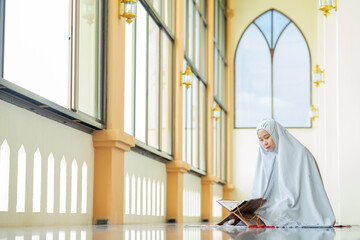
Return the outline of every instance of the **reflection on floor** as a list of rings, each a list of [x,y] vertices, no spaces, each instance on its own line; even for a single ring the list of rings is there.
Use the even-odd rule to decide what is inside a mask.
[[[286,239],[307,240],[311,239],[320,240],[340,240],[351,239],[360,240],[360,226],[355,226],[348,228],[294,228],[256,229],[252,228],[228,226],[220,227],[204,225],[186,224],[139,224],[135,225],[121,225],[99,226],[70,226],[16,228],[0,228],[0,240],[71,240],[77,240],[94,239],[98,240],[107,239],[142,240],[160,240],[169,239],[174,240],[178,239],[185,240],[201,239],[212,240],[243,239]]]

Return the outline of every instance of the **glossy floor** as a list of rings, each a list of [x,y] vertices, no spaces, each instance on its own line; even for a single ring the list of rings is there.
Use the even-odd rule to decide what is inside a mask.
[[[308,240],[312,239],[319,240],[347,240],[349,239],[360,240],[360,226],[354,226],[347,228],[291,228],[285,229],[281,228],[269,229],[257,229],[242,227],[217,227],[204,225],[186,224],[138,224],[136,225],[121,225],[99,226],[76,226],[36,227],[14,228],[0,228],[0,240],[70,240],[101,239],[148,240],[180,239],[184,240],[202,239],[211,240],[244,239],[283,239]]]

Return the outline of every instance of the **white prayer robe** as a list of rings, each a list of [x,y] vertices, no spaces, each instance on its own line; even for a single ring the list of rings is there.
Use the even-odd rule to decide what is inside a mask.
[[[259,140],[260,144],[252,192],[252,198],[257,198],[261,197],[267,200],[259,212],[260,217],[266,225],[270,226],[289,227],[326,227],[333,226],[335,222],[335,217],[326,193],[323,184],[316,162],[309,150],[305,147],[282,126],[273,119],[262,120],[256,130],[265,129],[272,137],[275,144],[275,150],[271,153],[263,147]]]

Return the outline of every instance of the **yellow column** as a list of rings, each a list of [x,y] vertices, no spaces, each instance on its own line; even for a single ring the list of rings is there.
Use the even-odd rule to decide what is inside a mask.
[[[226,144],[227,142],[226,149],[226,174],[227,178],[226,185],[223,186],[223,199],[231,199],[231,193],[234,188],[232,182],[231,169],[232,157],[231,159],[232,153],[231,155],[232,147],[231,149],[232,143],[232,121],[234,114],[233,110],[231,108],[232,95],[233,91],[228,87],[226,91],[227,101],[227,107],[226,105],[227,113],[227,119]],[[231,69],[230,65],[233,64],[231,50],[230,52],[231,40],[231,20],[233,16],[234,12],[231,8],[231,0],[227,0],[227,43],[226,41],[227,49],[226,53],[227,57],[227,86],[231,86]],[[222,214],[224,218],[228,214],[227,210],[223,208]]]
[[[209,0],[207,3],[207,11],[208,15],[207,24],[208,22],[207,43],[208,48],[207,50],[208,56],[207,69],[208,73],[207,96],[207,117],[206,115],[207,123],[207,164],[207,175],[202,178],[201,201],[201,213],[202,219],[206,219],[211,222],[213,218],[212,217],[212,209],[213,189],[213,185],[219,180],[214,176],[213,169],[213,125],[212,110],[213,106],[214,84],[214,43],[213,39],[214,33],[214,0]]]
[[[190,170],[190,166],[182,160],[182,128],[183,124],[182,117],[182,87],[180,82],[180,78],[182,71],[182,67],[184,56],[184,5],[182,0],[175,0],[175,30],[174,53],[174,95],[174,137],[173,135],[174,143],[174,161],[167,163],[167,189],[166,220],[173,219],[177,222],[183,222],[183,174]]]
[[[130,151],[130,147],[134,146],[135,141],[134,137],[124,133],[124,92],[125,40],[125,21],[118,18],[118,8],[119,0],[108,0],[108,25],[107,64],[107,130],[95,131],[93,135],[93,144],[95,149],[94,170],[93,223],[98,219],[109,219],[110,224],[119,224],[123,223],[124,201],[124,152]]]

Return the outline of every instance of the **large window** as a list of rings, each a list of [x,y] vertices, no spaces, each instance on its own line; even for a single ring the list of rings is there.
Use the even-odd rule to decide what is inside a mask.
[[[98,126],[96,122],[103,123],[104,117],[104,89],[103,85],[104,79],[103,75],[104,71],[102,55],[104,38],[103,33],[104,6],[101,0],[42,1],[38,0],[31,1],[23,0],[7,0],[1,2],[1,15],[0,40],[2,44],[1,73],[1,84],[10,89],[15,88],[28,97],[39,100],[48,108],[50,106],[63,113],[65,108],[77,113],[76,118],[83,119],[86,123]]]
[[[309,48],[305,39],[298,27],[286,16],[275,10],[269,10],[253,21],[248,27],[244,33],[238,45],[235,60],[235,127],[255,127],[263,118],[272,117],[287,127],[310,127],[311,123],[308,114],[311,97],[311,69]]]
[[[194,75],[193,83],[189,89],[183,88],[183,160],[189,163],[192,169],[205,174],[206,168],[206,97],[207,87],[206,83],[207,61],[207,43],[206,0],[184,0],[184,22],[185,26],[184,30],[185,46],[185,59],[183,65],[183,71],[185,71],[186,66],[190,66]]]
[[[215,28],[214,35],[214,107],[218,105],[220,109],[220,118],[217,120],[213,118],[213,162],[214,176],[215,176],[222,181],[226,181],[226,123],[227,115],[226,108],[227,100],[226,102],[227,93],[226,95],[227,87],[227,76],[226,45],[226,20],[227,22],[226,13],[226,0],[214,0],[214,15],[214,24]]]
[[[173,18],[171,1],[157,1],[140,1],[137,5],[137,16],[135,22],[131,24],[126,24],[125,57],[126,55],[125,68],[125,132],[135,136],[138,146],[151,150],[168,158],[172,153],[172,113],[173,43],[174,39],[171,31],[172,27]]]

